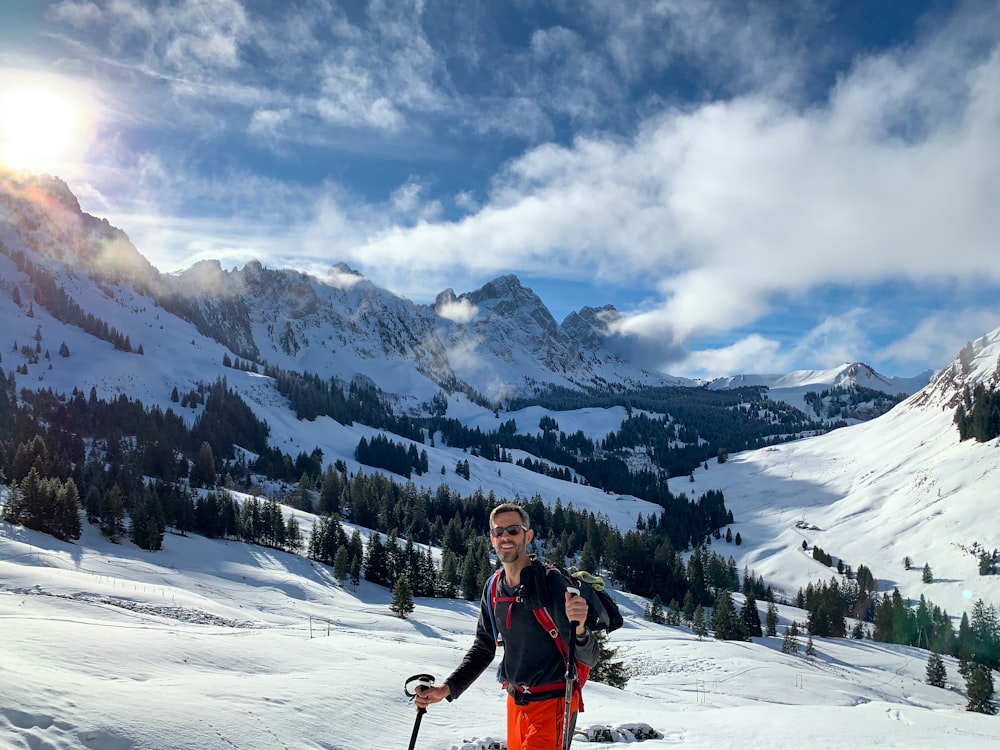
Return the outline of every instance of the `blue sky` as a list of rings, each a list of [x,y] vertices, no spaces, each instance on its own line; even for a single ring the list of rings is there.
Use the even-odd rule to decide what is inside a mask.
[[[124,229],[142,253],[165,272],[211,257],[237,267],[252,259],[321,275],[343,260],[377,284],[423,303],[447,288],[468,292],[500,274],[514,273],[541,297],[557,319],[585,306],[615,305],[622,314],[616,329],[645,363],[674,374],[697,377],[824,368],[861,359],[887,375],[908,376],[947,365],[965,342],[1000,325],[1000,5],[996,2],[616,2],[573,0],[495,2],[251,0],[5,0],[0,6],[0,161],[65,178],[86,210]]]

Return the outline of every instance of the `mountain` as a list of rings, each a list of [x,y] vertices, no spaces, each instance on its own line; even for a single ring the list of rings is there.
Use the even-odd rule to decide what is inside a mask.
[[[768,394],[771,398],[797,407],[826,422],[841,421],[850,424],[868,420],[885,413],[898,403],[927,385],[935,373],[928,371],[911,378],[889,377],[882,375],[866,364],[855,362],[824,370],[804,370],[781,374],[744,374],[714,379],[708,383],[708,388],[720,390],[748,386],[763,386],[768,388]]]
[[[21,257],[86,302],[91,295],[83,288],[88,278],[106,289],[117,288],[120,310],[105,310],[102,317],[122,329],[155,328],[161,311],[173,314],[239,358],[298,372],[318,373],[348,382],[361,374],[411,409],[418,409],[440,390],[462,390],[494,404],[560,389],[577,392],[620,392],[672,386],[696,386],[700,383],[638,368],[621,358],[606,331],[620,315],[612,306],[582,308],[557,324],[542,301],[513,275],[500,277],[471,292],[442,291],[431,305],[419,305],[379,288],[342,262],[334,265],[322,279],[288,269],[267,269],[257,260],[227,271],[216,261],[204,261],[179,274],[163,275],[147,262],[122,231],[82,211],[68,187],[60,179],[0,172],[0,204],[4,211],[0,232],[3,255]],[[710,382],[709,389],[767,386],[772,399],[787,403],[821,420],[854,422],[877,415],[927,383],[929,373],[910,379],[886,378],[860,362],[825,371],[803,371],[780,375],[739,375]],[[129,304],[131,293],[143,298],[141,303]]]
[[[76,390],[106,401],[125,397],[152,408],[180,413],[190,426],[201,418],[204,389],[219,380],[236,389],[250,411],[267,424],[329,416],[336,422],[313,445],[270,446],[292,454],[319,448],[330,462],[339,458],[355,468],[354,446],[371,435],[353,428],[354,421],[413,440],[437,417],[454,445],[490,455],[518,447],[534,475],[551,471],[613,493],[651,497],[666,476],[683,475],[720,451],[736,451],[827,429],[818,419],[763,397],[757,388],[710,393],[692,382],[634,367],[616,354],[605,332],[618,314],[613,307],[584,308],[557,324],[541,300],[514,276],[502,276],[469,293],[441,292],[432,304],[419,305],[376,286],[345,264],[333,265],[322,279],[287,269],[269,269],[255,261],[227,270],[216,261],[205,261],[177,274],[162,274],[146,262],[124,233],[83,212],[65,184],[55,179],[0,173],[0,281],[10,293],[0,295],[8,340],[0,339],[0,350],[9,352],[4,371],[17,376],[17,387],[69,396]],[[499,437],[500,410],[512,406],[525,415],[524,409],[607,409],[607,428],[555,448],[540,464],[539,417],[510,414],[516,439]],[[648,419],[611,449],[595,456],[594,448],[629,421]],[[471,420],[487,437],[461,433],[455,423]],[[556,440],[575,434],[561,417]],[[479,420],[467,402],[492,414],[492,420]],[[346,397],[355,399],[353,411],[335,407]],[[212,446],[230,457],[231,444]],[[333,450],[326,435],[340,433]],[[442,457],[438,468],[455,464]]]
[[[695,494],[709,487],[721,489],[748,546],[740,561],[791,593],[816,578],[829,578],[834,571],[814,560],[802,546],[817,547],[856,570],[861,563],[872,569],[885,591],[897,587],[913,603],[922,595],[954,615],[968,610],[979,597],[988,603],[1000,603],[1000,575],[979,575],[979,555],[1000,549],[1000,534],[991,522],[995,484],[1000,473],[1000,452],[996,438],[983,442],[960,439],[955,412],[977,385],[996,390],[1000,385],[1000,327],[972,342],[923,388],[881,417],[815,437],[737,454],[724,464],[695,472],[691,490]],[[933,569],[934,583],[923,583],[920,572],[926,562]],[[908,571],[903,564],[907,558],[914,566]]]
[[[556,387],[578,391],[686,384],[683,380],[634,367],[606,348],[603,318],[586,308],[557,324],[541,300],[514,276],[499,277],[473,292],[457,295],[451,290],[443,291],[431,305],[418,305],[378,287],[344,264],[337,264],[321,279],[287,269],[272,270],[253,260],[241,269],[224,270],[217,261],[204,261],[179,274],[162,275],[143,258],[124,233],[83,212],[67,186],[58,179],[0,172],[0,239],[4,256],[22,257],[71,290],[81,273],[108,287],[117,285],[122,309],[108,318],[140,318],[159,307],[181,318],[240,358],[300,372],[320,373],[348,382],[359,374],[411,404],[430,399],[438,390],[460,388],[496,403],[513,396],[527,396]],[[144,300],[140,310],[126,302],[129,285]]]
[[[911,391],[919,383],[888,379],[861,365],[783,376],[747,376],[714,383],[710,389],[686,388],[669,378],[629,368],[602,347],[601,321],[617,315],[613,308],[585,308],[557,325],[540,300],[513,276],[500,277],[471,293],[442,292],[432,305],[417,305],[379,288],[343,263],[332,267],[326,279],[252,263],[228,271],[209,261],[176,275],[164,275],[145,262],[124,233],[82,212],[68,188],[56,179],[2,175],[0,186],[0,308],[5,324],[0,365],[19,387],[69,396],[75,389],[107,400],[123,397],[176,414],[192,426],[206,409],[195,397],[184,407],[175,397],[224,379],[269,428],[268,445],[291,456],[317,450],[326,462],[340,461],[350,471],[374,471],[354,457],[358,441],[386,431],[377,424],[318,416],[297,419],[290,397],[264,367],[354,382],[360,377],[380,386],[395,414],[440,414],[484,435],[516,423],[518,458],[541,459],[542,421],[549,419],[558,432],[596,445],[616,433],[615,455],[635,470],[656,470],[656,455],[686,462],[672,472],[671,489],[694,497],[721,488],[745,538],[765,545],[790,534],[801,542],[795,520],[838,531],[823,548],[857,566],[870,552],[868,529],[854,522],[877,517],[868,510],[873,500],[907,517],[910,499],[936,486],[944,504],[928,501],[928,524],[946,523],[948,500],[980,492],[979,478],[960,488],[948,475],[961,476],[968,456],[993,455],[974,441],[959,443],[954,413],[977,383],[996,387],[996,331],[971,343],[924,388],[878,418],[805,441],[782,442],[796,431],[770,401],[746,410],[747,399],[760,397],[751,386],[767,386],[774,392],[827,388]],[[608,487],[570,451],[554,451],[546,461],[553,471],[498,462],[466,442],[450,444],[439,436],[423,440],[430,471],[410,480],[433,492],[443,482],[466,494],[489,486],[502,497],[572,498],[577,507],[609,514],[608,495],[630,499],[619,522],[627,528],[659,507],[626,490]],[[742,452],[714,433],[720,416],[746,413],[761,414],[777,433],[760,433],[761,450]],[[514,411],[500,412],[491,397],[544,385],[575,393],[571,408],[526,400]],[[931,542],[904,553],[905,541],[879,531],[874,549],[881,570],[932,546]],[[951,540],[951,544],[1000,546],[1000,540],[974,538],[982,527],[973,523]],[[769,500],[761,502],[761,478],[789,478],[766,492]],[[651,385],[616,402],[613,390]],[[784,555],[769,573],[795,569]],[[731,454],[726,463],[711,462],[717,447]],[[469,477],[454,473],[456,462],[469,463]],[[941,474],[930,484],[930,466]]]

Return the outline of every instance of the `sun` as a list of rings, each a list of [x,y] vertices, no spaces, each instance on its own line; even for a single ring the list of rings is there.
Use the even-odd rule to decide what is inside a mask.
[[[55,172],[72,160],[84,146],[85,130],[79,104],[71,97],[43,88],[20,88],[0,92],[0,163],[16,169],[23,169],[35,172]]]

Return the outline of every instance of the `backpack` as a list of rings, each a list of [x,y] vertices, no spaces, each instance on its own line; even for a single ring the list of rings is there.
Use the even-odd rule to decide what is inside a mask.
[[[572,569],[564,574],[577,581],[576,585],[581,591],[581,595],[587,599],[589,609],[587,623],[587,627],[593,631],[602,630],[609,633],[619,629],[623,624],[623,617],[613,597],[607,592],[605,582],[603,578],[587,571]]]
[[[611,632],[622,626],[623,618],[615,601],[606,591],[603,578],[584,571],[569,572],[551,564],[543,564],[545,581],[553,570],[563,577],[567,585],[578,588],[588,604],[587,628],[593,631]],[[533,602],[523,602],[529,606],[540,625],[554,640],[556,646],[564,661],[568,665],[570,650],[560,633],[547,609],[549,597],[536,595]],[[493,573],[486,586],[492,630],[497,646],[503,645],[496,622],[496,602],[501,601],[517,602],[517,597],[498,597],[501,568]],[[577,660],[574,690],[580,692],[588,678],[591,667]],[[533,687],[536,692],[557,691],[565,682]],[[582,692],[580,698],[580,710],[583,711]],[[517,690],[528,691],[520,686],[513,686]],[[510,689],[505,682],[504,688]]]

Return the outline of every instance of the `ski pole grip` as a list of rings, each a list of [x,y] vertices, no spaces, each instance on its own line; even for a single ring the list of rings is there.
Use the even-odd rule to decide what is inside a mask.
[[[565,590],[573,596],[580,596],[581,593],[578,587],[571,586],[567,586]],[[574,629],[580,624],[576,621],[571,621],[571,624]]]
[[[417,692],[420,688],[429,688],[434,685],[435,679],[433,675],[422,673],[411,676],[404,682],[404,694],[411,699],[416,698]]]

